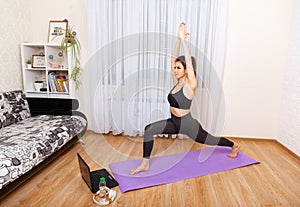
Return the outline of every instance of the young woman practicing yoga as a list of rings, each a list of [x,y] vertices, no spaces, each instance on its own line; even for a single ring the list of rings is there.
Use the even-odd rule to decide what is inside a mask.
[[[190,109],[191,103],[197,87],[197,82],[195,73],[196,69],[196,62],[194,57],[191,57],[190,52],[186,44],[185,38],[187,38],[188,34],[184,23],[181,23],[178,30],[178,38],[171,61],[172,78],[175,86],[173,87],[168,95],[168,101],[170,105],[171,118],[146,125],[145,129],[143,147],[143,158],[142,163],[138,167],[131,170],[130,175],[140,172],[149,170],[150,157],[153,146],[153,136],[157,134],[185,134],[196,141],[203,144],[212,145],[227,146],[232,148],[231,152],[227,155],[232,158],[237,157],[239,150],[239,145],[223,137],[219,138],[213,136],[203,129],[198,121],[191,116]],[[179,56],[180,45],[183,47],[184,56]]]

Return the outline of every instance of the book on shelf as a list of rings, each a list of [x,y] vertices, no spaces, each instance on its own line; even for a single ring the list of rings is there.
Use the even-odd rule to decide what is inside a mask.
[[[48,75],[48,80],[50,92],[69,92],[69,84],[68,80],[67,75],[62,73],[56,72],[50,72]]]

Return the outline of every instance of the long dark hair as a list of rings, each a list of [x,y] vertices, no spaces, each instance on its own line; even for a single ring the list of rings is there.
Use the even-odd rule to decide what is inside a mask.
[[[179,62],[183,65],[184,69],[186,69],[186,65],[185,56],[180,56],[176,58],[175,62]],[[195,76],[196,76],[196,60],[194,56],[191,56],[192,64]]]

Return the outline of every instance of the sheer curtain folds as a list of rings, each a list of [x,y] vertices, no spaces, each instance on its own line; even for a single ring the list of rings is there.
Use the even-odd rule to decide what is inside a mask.
[[[142,135],[147,123],[170,117],[169,106],[166,98],[172,86],[170,60],[177,38],[177,30],[180,23],[185,22],[190,36],[188,42],[192,54],[197,60],[197,76],[199,83],[196,97],[192,105],[192,112],[206,128],[212,128],[211,123],[224,118],[219,105],[223,102],[221,87],[221,80],[224,62],[227,12],[227,0],[221,0],[100,0],[88,0],[88,44],[89,58],[86,67],[90,74],[91,96],[90,104],[92,113],[91,126],[95,132],[104,133],[112,132],[116,134],[124,133],[131,136]]]

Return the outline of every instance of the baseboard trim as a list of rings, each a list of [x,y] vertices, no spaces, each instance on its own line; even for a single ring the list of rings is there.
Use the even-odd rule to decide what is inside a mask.
[[[300,161],[300,156],[299,156],[294,152],[290,149],[284,145],[284,144],[277,140],[274,141],[279,145],[290,154],[294,157]]]
[[[239,141],[237,140],[244,140],[257,141],[272,142],[277,144],[287,152],[298,160],[300,161],[300,157],[294,152],[283,144],[276,139],[274,138],[258,138],[242,137],[226,137],[226,138],[235,140]]]
[[[274,138],[258,138],[244,137],[235,137],[227,136],[225,137],[229,139],[242,140],[248,140],[255,141],[253,140],[262,141],[278,141]]]

